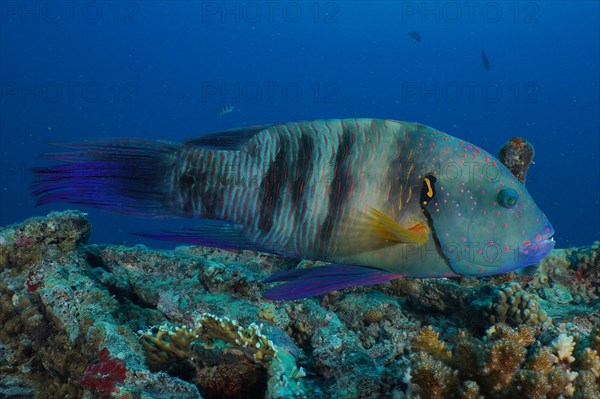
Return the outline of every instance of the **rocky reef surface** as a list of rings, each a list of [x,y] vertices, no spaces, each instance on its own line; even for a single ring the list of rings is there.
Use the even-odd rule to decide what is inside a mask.
[[[84,214],[68,210],[0,229],[0,398],[424,398],[600,398],[600,242],[587,247],[554,250],[537,268],[481,279],[399,279],[383,285],[334,292],[321,297],[290,302],[273,302],[261,299],[262,280],[274,272],[295,267],[310,267],[312,263],[247,251],[225,251],[202,247],[179,247],[171,251],[152,250],[142,246],[86,245],[91,226]]]

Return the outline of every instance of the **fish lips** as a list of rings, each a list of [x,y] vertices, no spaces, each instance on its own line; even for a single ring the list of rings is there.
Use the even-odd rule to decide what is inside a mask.
[[[555,246],[556,243],[553,237],[555,232],[552,226],[548,224],[543,231],[543,233],[538,233],[534,235],[528,240],[524,242],[519,251],[519,252],[522,257],[522,261],[523,267],[535,264],[547,256]]]

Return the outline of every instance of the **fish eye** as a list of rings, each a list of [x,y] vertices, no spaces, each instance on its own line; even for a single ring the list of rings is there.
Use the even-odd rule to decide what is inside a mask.
[[[498,204],[505,208],[512,208],[517,205],[518,198],[518,194],[515,190],[510,188],[506,188],[501,190],[498,194],[497,199]]]
[[[432,200],[435,196],[435,184],[437,180],[433,175],[428,175],[424,177],[421,192],[421,203],[423,207],[428,204],[430,200]]]

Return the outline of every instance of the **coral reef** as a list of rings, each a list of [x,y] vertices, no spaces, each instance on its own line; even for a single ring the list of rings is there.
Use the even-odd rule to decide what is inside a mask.
[[[206,351],[216,348],[216,340],[234,347],[242,348],[243,352],[236,352],[241,356],[249,354],[254,361],[266,367],[270,378],[267,387],[266,398],[306,398],[300,379],[306,375],[303,369],[296,366],[294,357],[283,348],[277,346],[262,333],[262,326],[252,324],[246,328],[241,327],[238,322],[225,317],[221,318],[211,314],[205,313],[199,316],[193,327],[170,327],[162,325],[147,332],[140,332],[142,344],[145,350],[148,364],[155,370],[167,369],[178,362],[191,362],[194,368],[203,369],[198,363],[204,363],[208,357],[194,351],[195,345],[201,345]],[[236,364],[241,364],[242,359],[236,359]],[[245,385],[244,389],[247,393],[250,387]],[[197,376],[195,379],[201,382],[202,378]],[[220,353],[219,358],[226,357]],[[196,370],[199,375],[202,370]]]
[[[475,397],[498,398],[558,398],[563,397],[596,398],[599,394],[600,379],[597,373],[599,358],[597,352],[589,346],[574,354],[575,346],[574,337],[561,333],[547,345],[539,341],[540,329],[525,325],[513,329],[505,324],[497,324],[488,329],[482,339],[476,338],[463,330],[450,337],[451,345],[441,340],[438,333],[429,326],[424,328],[416,334],[412,342],[411,377],[413,396],[423,398],[452,398]]]
[[[88,245],[91,226],[83,213],[66,211],[0,229],[0,397],[13,398],[300,398],[588,398],[600,398],[600,242],[581,248],[555,249],[537,268],[481,279],[399,279],[383,285],[350,289],[315,298],[289,302],[273,302],[262,299],[263,279],[275,272],[296,267],[310,267],[313,263],[248,251],[227,251],[201,247],[182,246],[170,251],[154,251],[142,246]]]
[[[518,282],[512,282],[508,283],[504,283],[493,290],[492,299],[482,313],[493,323],[506,323],[510,325],[519,325],[523,324],[534,325],[539,325],[548,320],[547,313],[540,308],[538,297],[523,290]]]
[[[584,304],[592,304],[596,306],[600,303],[599,280],[600,282],[600,242],[596,241],[590,247],[558,249],[553,251],[549,256],[542,260],[535,278],[528,285],[533,289],[543,298],[552,300],[558,297],[563,303]]]

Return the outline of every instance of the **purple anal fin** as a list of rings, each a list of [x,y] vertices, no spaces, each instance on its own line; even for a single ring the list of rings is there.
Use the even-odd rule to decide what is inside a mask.
[[[264,292],[263,297],[273,300],[291,300],[305,298],[324,294],[328,292],[356,286],[363,286],[379,284],[394,279],[402,277],[400,274],[387,272],[379,269],[348,265],[329,265],[329,266],[290,270],[276,273],[263,281],[266,282],[283,282],[283,283]]]

